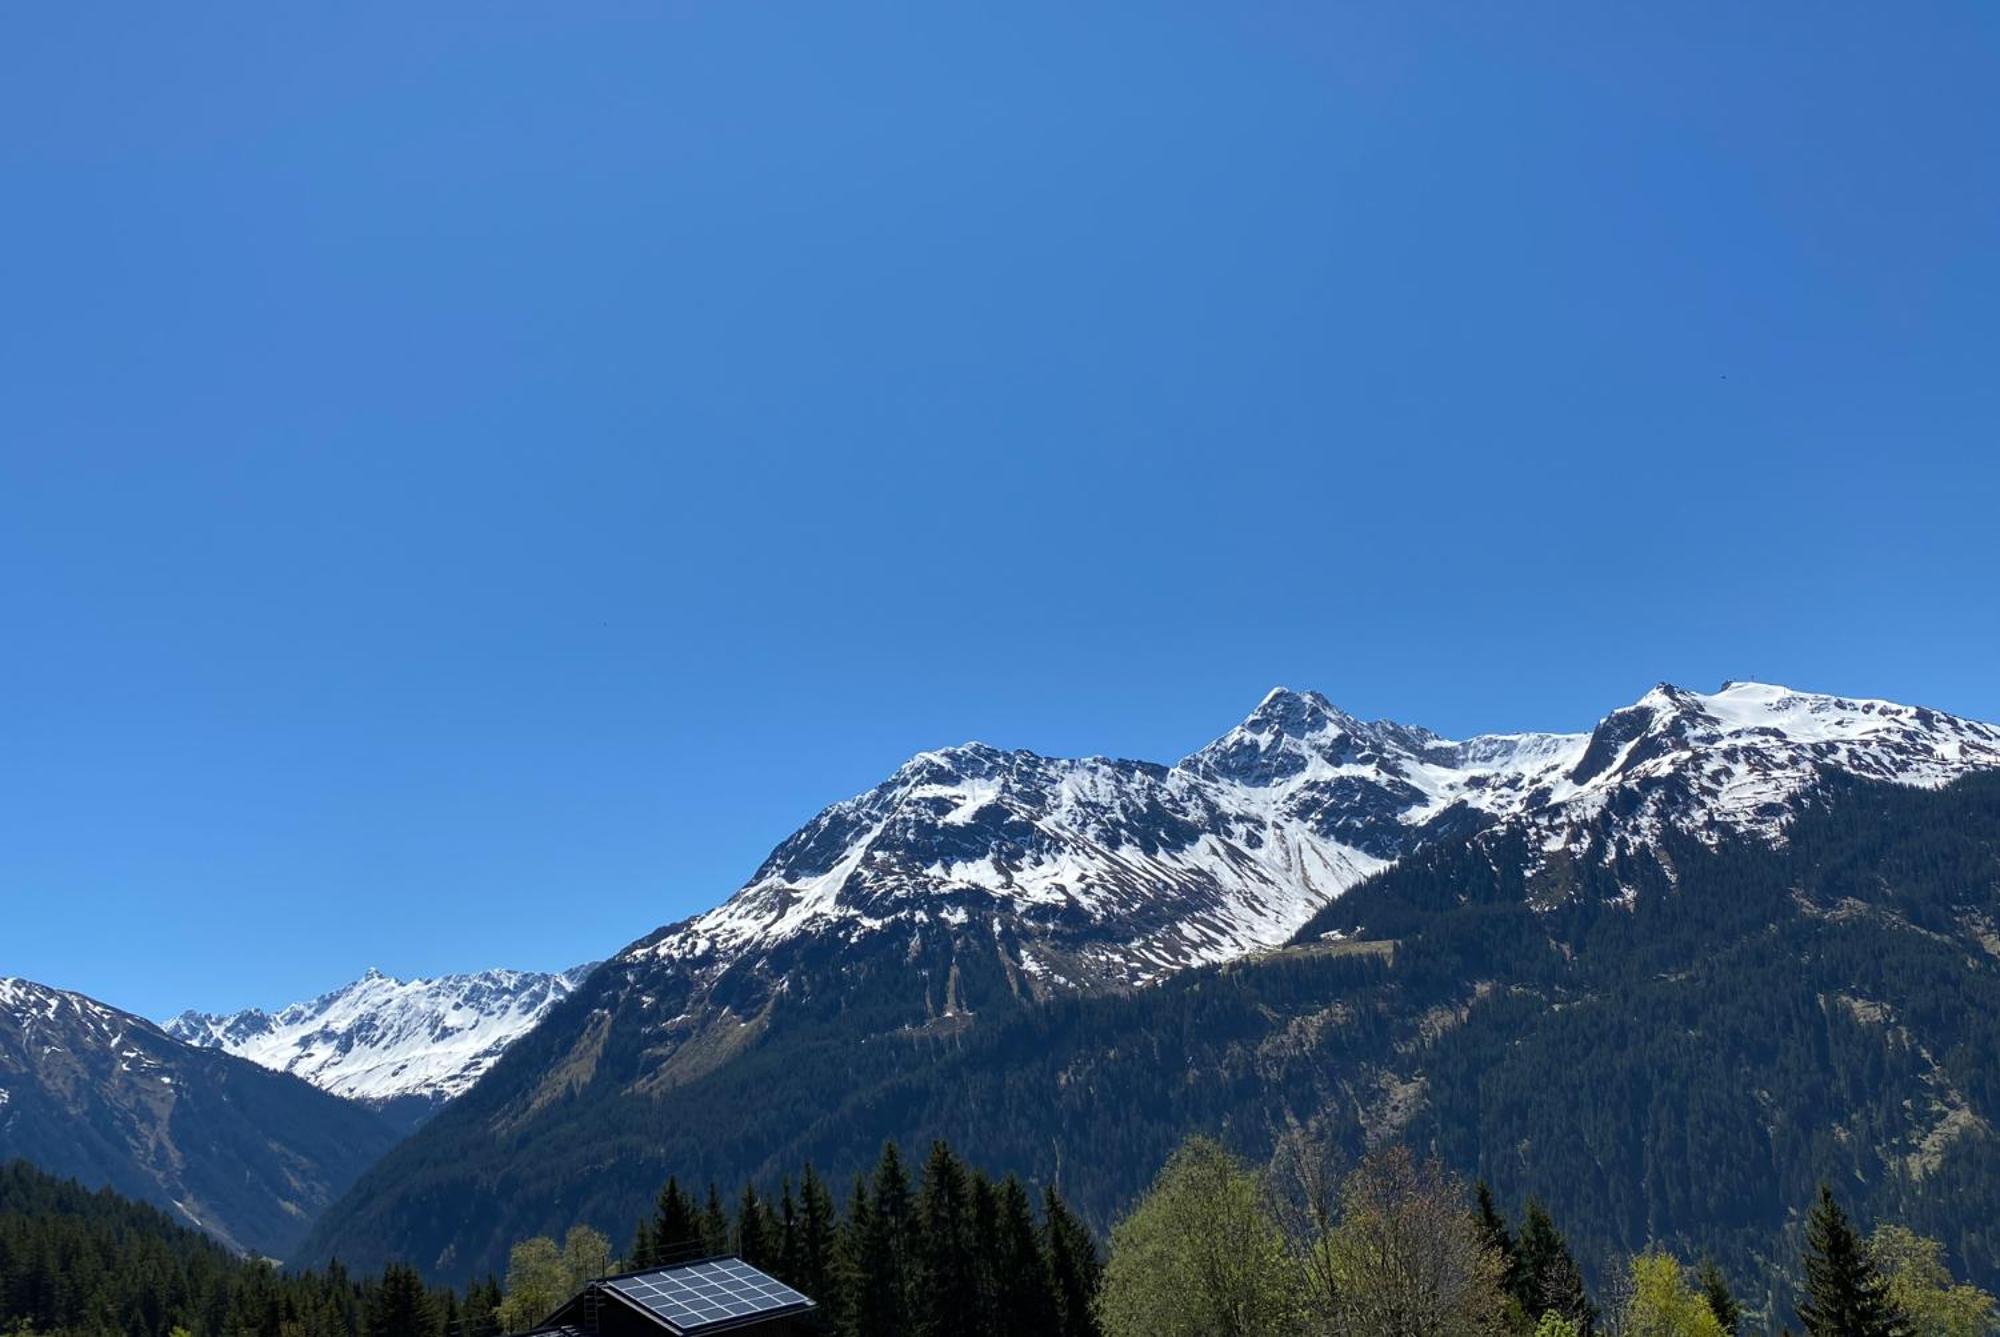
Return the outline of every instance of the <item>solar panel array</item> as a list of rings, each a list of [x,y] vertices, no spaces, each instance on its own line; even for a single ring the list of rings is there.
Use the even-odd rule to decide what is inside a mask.
[[[808,1307],[813,1303],[806,1296],[737,1259],[727,1258],[607,1280],[603,1284],[667,1321],[679,1332],[692,1333],[713,1326],[740,1322],[756,1316]]]

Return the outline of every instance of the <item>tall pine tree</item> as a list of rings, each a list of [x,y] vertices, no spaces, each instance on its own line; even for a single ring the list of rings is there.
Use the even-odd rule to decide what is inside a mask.
[[[1516,1297],[1531,1322],[1551,1311],[1576,1326],[1580,1337],[1592,1337],[1598,1315],[1587,1294],[1582,1275],[1553,1219],[1537,1199],[1529,1198],[1516,1247],[1519,1261]]]
[[[1806,1288],[1798,1313],[1810,1337],[1903,1337],[1909,1328],[1888,1297],[1886,1283],[1874,1265],[1867,1248],[1824,1183],[1807,1221],[1804,1265]]]
[[[826,1305],[833,1297],[838,1231],[838,1224],[831,1192],[809,1161],[802,1171],[798,1250],[798,1278],[795,1284],[808,1295]]]
[[[421,1278],[414,1268],[399,1264],[389,1264],[365,1306],[364,1337],[430,1337],[437,1329],[438,1318],[434,1304]]]
[[[729,1251],[731,1240],[730,1223],[718,1185],[711,1181],[708,1187],[706,1202],[700,1217],[699,1230],[703,1253],[719,1256]]]
[[[1741,1321],[1741,1309],[1729,1288],[1723,1274],[1713,1258],[1704,1258],[1697,1273],[1697,1286],[1705,1302],[1727,1335],[1736,1337]]]
[[[943,1141],[935,1142],[923,1168],[913,1237],[916,1271],[915,1297],[919,1332],[927,1337],[949,1337],[963,1331],[970,1317],[978,1312],[980,1298],[975,1275],[976,1252],[973,1238],[969,1181],[964,1167]]]
[[[992,1247],[997,1284],[993,1300],[992,1330],[996,1337],[1038,1337],[1058,1330],[1058,1313],[1052,1290],[1051,1273],[1034,1218],[1030,1199],[1018,1179],[1010,1175],[997,1190],[997,1229]]]
[[[910,1184],[894,1142],[886,1143],[870,1187],[857,1193],[849,1230],[854,1239],[850,1261],[852,1337],[887,1337],[912,1331],[910,1245],[914,1215]]]
[[[773,1226],[768,1209],[756,1193],[754,1186],[746,1184],[740,1199],[734,1236],[734,1252],[753,1267],[768,1270],[774,1265],[776,1252]]]
[[[1050,1271],[1052,1296],[1056,1310],[1055,1332],[1062,1337],[1099,1337],[1094,1303],[1103,1267],[1095,1243],[1088,1230],[1068,1209],[1053,1185],[1044,1193],[1044,1250]]]
[[[675,1177],[670,1176],[658,1197],[651,1236],[653,1255],[648,1261],[653,1264],[663,1264],[709,1252],[703,1241],[703,1229],[692,1197],[683,1190]]]

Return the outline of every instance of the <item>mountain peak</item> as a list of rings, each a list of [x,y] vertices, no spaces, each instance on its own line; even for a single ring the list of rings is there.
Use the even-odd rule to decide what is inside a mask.
[[[1346,725],[1357,723],[1353,717],[1338,709],[1323,695],[1315,691],[1297,691],[1281,685],[1268,692],[1246,720],[1245,725],[1261,723],[1277,727],[1281,731],[1295,736],[1305,732],[1315,732],[1329,723]]]
[[[381,1107],[390,1101],[416,1099],[434,1106],[466,1089],[514,1041],[579,984],[590,967],[559,973],[499,970],[403,981],[370,967],[357,981],[271,1014],[253,1008],[224,1016],[187,1011],[165,1023],[168,1033],[196,1047],[220,1049],[271,1069],[289,1072],[329,1092]]]

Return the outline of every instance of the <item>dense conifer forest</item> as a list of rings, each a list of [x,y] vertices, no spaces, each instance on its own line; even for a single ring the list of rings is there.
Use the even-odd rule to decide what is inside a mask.
[[[338,1267],[292,1274],[235,1256],[152,1208],[47,1176],[22,1162],[0,1168],[0,1332],[61,1337],[489,1337],[529,1330],[593,1277],[731,1253],[819,1299],[808,1326],[831,1337],[1451,1337],[1715,1337],[1764,1330],[1795,1316],[1809,1337],[1982,1337],[1996,1330],[1993,1297],[1953,1277],[1943,1245],[1893,1223],[1864,1235],[1824,1185],[1809,1210],[1794,1292],[1776,1309],[1747,1307],[1712,1258],[1694,1264],[1655,1244],[1621,1260],[1594,1295],[1559,1224],[1536,1198],[1510,1221],[1488,1190],[1392,1144],[1348,1165],[1339,1149],[1300,1133],[1285,1139],[1267,1165],[1252,1166],[1207,1137],[1185,1141],[1110,1236],[1109,1257],[1052,1190],[1037,1205],[1017,1179],[994,1180],[939,1142],[914,1173],[892,1143],[848,1191],[844,1205],[810,1166],[767,1199],[753,1186],[695,1194],[669,1179],[621,1260],[589,1226],[516,1243],[506,1275],[458,1291],[431,1287],[403,1264],[361,1279]]]

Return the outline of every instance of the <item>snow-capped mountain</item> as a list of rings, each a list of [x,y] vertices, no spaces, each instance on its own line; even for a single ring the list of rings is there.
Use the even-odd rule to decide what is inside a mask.
[[[1503,733],[1453,740],[1412,725],[1354,718],[1316,694],[1275,690],[1237,727],[1177,763],[1057,758],[972,744],[919,753],[871,791],[829,806],[777,847],[740,890],[716,908],[654,932],[604,963],[567,1004],[505,1054],[450,1118],[421,1129],[327,1216],[310,1245],[320,1255],[408,1254],[446,1267],[497,1266],[511,1237],[561,1228],[553,1203],[581,1193],[619,1221],[645,1206],[623,1186],[635,1156],[652,1172],[767,1178],[782,1171],[775,1139],[828,1163],[932,1114],[956,1127],[927,1071],[940,1056],[985,1043],[990,1062],[1023,1064],[1086,1011],[1080,995],[1132,989],[1192,968],[1283,947],[1359,885],[1476,840],[1491,860],[1565,860],[1547,885],[1591,886],[1629,906],[1619,870],[1646,861],[1588,858],[1667,845],[1673,831],[1724,849],[1728,832],[1779,840],[1827,769],[1922,787],[2000,765],[2000,729],[1927,710],[1738,682],[1708,694],[1661,686],[1584,733]],[[1116,1098],[1166,1109],[1183,1079],[1212,1098],[1186,1047],[1230,1048],[1264,1011],[1215,978],[1129,1000],[1158,1026],[1129,1033],[1093,1004],[1086,1014],[1118,1037],[1105,1065],[1042,1073],[1052,1086],[998,1096],[1032,1104],[977,1112],[996,1127],[1031,1127],[1062,1158],[1062,1084],[1117,1069]],[[1309,1080],[1282,1056],[1339,1027],[1324,1009],[1230,1061],[1236,1082]],[[476,1241],[434,1227],[439,1191],[459,1194],[456,1220],[507,1221]],[[503,1186],[527,1148],[541,1171],[535,1185]],[[1340,1098],[1370,1109],[1375,1096],[1356,1087]],[[458,1166],[442,1191],[429,1167]],[[1189,1097],[1202,1120],[1221,1105]]]
[[[1420,727],[1351,717],[1317,694],[1276,689],[1235,729],[1173,766],[1098,758],[1065,760],[974,744],[919,754],[873,791],[831,806],[776,849],[745,887],[716,909],[654,935],[627,954],[710,969],[799,937],[829,935],[850,941],[903,923],[960,923],[978,909],[1000,912],[1021,940],[1016,963],[1039,982],[1136,984],[1172,970],[1282,943],[1324,903],[1427,840],[1503,821],[1533,822],[1555,846],[1593,817],[1614,809],[1626,836],[1642,840],[1666,823],[1696,832],[1729,828],[1777,835],[1789,803],[1826,767],[1906,784],[1937,785],[1973,769],[2000,766],[2000,729],[1925,709],[1735,682],[1707,695],[1662,685],[1585,733],[1496,734],[1451,741]]]
[[[171,1037],[151,1022],[82,995],[20,979],[0,979],[0,1162],[20,1156],[49,1171],[153,1202],[238,1249],[283,1257],[321,1209],[396,1140],[396,1134],[377,1114],[223,1053],[200,1050]]]
[[[268,1013],[255,1008],[221,1016],[186,1010],[164,1024],[168,1033],[189,1044],[226,1051],[274,1070],[292,1073],[333,1094],[364,1102],[405,1122],[414,1122],[472,1085],[513,1041],[533,1027],[590,972],[589,965],[558,973],[497,970],[427,979],[398,980],[370,968],[362,978],[312,1000]]]

